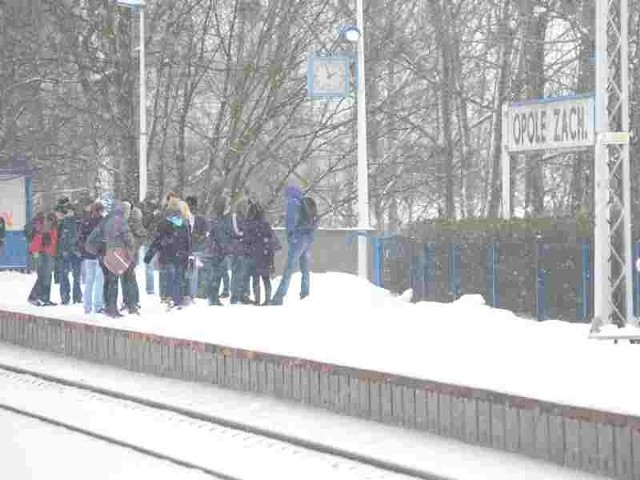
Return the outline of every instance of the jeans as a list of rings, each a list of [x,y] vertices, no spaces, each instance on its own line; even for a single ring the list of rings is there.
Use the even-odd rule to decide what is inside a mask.
[[[37,279],[35,284],[29,297],[30,300],[39,300],[43,302],[50,302],[50,296],[52,280],[52,273],[54,269],[55,261],[53,257],[44,253],[38,255],[37,259],[34,259],[37,273]]]
[[[117,306],[118,290],[118,276],[113,273],[103,265],[101,264],[104,277],[104,286],[103,291],[105,307],[106,312],[112,315],[118,312]]]
[[[161,276],[164,280],[164,288],[163,288],[165,295],[173,300],[174,305],[178,306],[182,304],[186,267],[187,266],[177,262],[165,263],[160,268],[160,272]]]
[[[155,286],[154,269],[151,262],[149,264],[145,264],[145,281],[146,293],[149,295],[153,295],[155,292]],[[143,259],[145,255],[147,250],[145,246],[140,247],[139,259]]]
[[[254,301],[256,305],[261,305],[261,294],[260,279],[264,283],[265,289],[265,303],[269,302],[271,298],[271,292],[272,288],[269,273],[263,271],[257,272],[255,264],[255,260],[251,257],[249,264],[249,275],[251,286],[253,291]]]
[[[310,282],[309,263],[309,255],[312,242],[312,238],[302,238],[288,244],[287,262],[280,283],[271,303],[276,304],[282,304],[283,300],[287,293],[292,275],[296,269],[296,265],[299,261],[300,270],[302,276],[301,283],[300,299],[309,295]]]
[[[137,267],[134,261],[129,267],[121,276],[122,294],[124,303],[128,309],[135,309],[139,303],[139,289],[137,281],[135,268]]]
[[[163,301],[169,297],[167,277],[166,273],[168,269],[163,265],[159,265],[158,274],[159,272],[159,295]]]
[[[83,259],[83,268],[85,279],[85,287],[83,303],[85,313],[90,313],[92,310],[99,313],[104,307],[104,275],[98,259]]]
[[[228,296],[230,292],[230,280],[229,271],[231,268],[231,257],[225,255],[223,262],[224,268],[222,274],[222,280],[223,290],[222,294]]]
[[[207,287],[207,296],[209,301],[209,305],[215,305],[219,303],[220,284],[223,277],[224,272],[227,268],[226,257],[212,257],[203,259],[203,272],[206,279]]]
[[[194,299],[199,297],[198,292],[198,286],[200,282],[200,278],[202,259],[201,255],[197,253],[193,253],[193,258],[190,262],[188,273],[189,296]]]
[[[72,294],[73,303],[80,303],[82,300],[82,291],[80,286],[81,280],[81,259],[75,255],[70,254],[59,257],[59,262],[60,296],[63,304],[68,304],[71,299],[71,286],[69,280],[69,273],[71,273],[73,278],[73,296]]]
[[[232,264],[232,272],[230,284],[231,292],[231,303],[237,303],[248,297],[249,277],[248,279],[249,257],[244,255],[234,255],[231,260]]]

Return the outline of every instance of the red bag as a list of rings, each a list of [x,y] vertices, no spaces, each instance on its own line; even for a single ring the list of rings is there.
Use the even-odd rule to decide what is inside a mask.
[[[104,266],[115,275],[121,275],[128,269],[132,262],[131,256],[128,250],[124,247],[108,249],[103,259]]]

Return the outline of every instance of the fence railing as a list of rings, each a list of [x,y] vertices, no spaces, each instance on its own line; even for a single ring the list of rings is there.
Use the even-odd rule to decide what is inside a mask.
[[[553,318],[576,322],[590,322],[593,310],[593,241],[589,238],[567,243],[548,242],[541,236],[524,240],[488,240],[470,245],[449,241],[426,241],[414,238],[396,236],[373,239],[374,259],[373,279],[376,284],[398,293],[413,288],[413,301],[434,301],[449,302],[465,294],[483,294],[487,305],[503,308],[541,320]],[[634,267],[633,276],[633,316],[640,316],[640,274]],[[634,265],[640,256],[640,241],[634,244],[633,255]]]

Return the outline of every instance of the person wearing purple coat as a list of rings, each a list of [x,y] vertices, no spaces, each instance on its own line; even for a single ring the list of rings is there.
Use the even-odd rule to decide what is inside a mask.
[[[249,270],[252,281],[252,286],[254,294],[254,303],[260,306],[260,279],[264,283],[265,291],[265,302],[261,305],[267,305],[271,297],[271,284],[270,275],[273,270],[274,260],[274,252],[282,248],[271,227],[266,219],[264,210],[258,202],[250,204],[247,220],[245,224],[245,239],[250,259]]]
[[[291,278],[298,264],[301,272],[301,282],[300,299],[309,296],[310,282],[309,261],[310,251],[318,224],[318,214],[315,201],[310,197],[304,195],[301,189],[294,185],[290,185],[285,188],[286,206],[286,227],[288,248],[286,265],[279,286],[269,304],[274,305],[282,305],[288,290]]]

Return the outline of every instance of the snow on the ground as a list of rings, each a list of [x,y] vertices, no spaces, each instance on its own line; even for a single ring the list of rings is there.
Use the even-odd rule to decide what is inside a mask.
[[[640,415],[637,382],[630,381],[627,369],[618,367],[635,365],[640,351],[633,345],[589,340],[589,325],[550,321],[539,322],[518,317],[510,312],[485,306],[481,295],[469,295],[449,304],[426,302],[411,304],[355,276],[339,273],[311,274],[311,296],[301,301],[297,299],[300,282],[300,274],[294,275],[284,307],[261,307],[238,305],[211,308],[203,300],[181,311],[166,312],[156,296],[142,295],[142,315],[113,320],[102,315],[85,315],[80,306],[33,307],[25,302],[35,277],[16,273],[0,273],[0,308],[93,324],[272,353],[497,391],[549,401],[627,414]],[[52,299],[58,299],[58,288],[54,285]],[[142,292],[145,279],[139,278]]]
[[[65,429],[52,426],[36,420],[3,411],[0,411],[0,449],[1,455],[0,470],[2,478],[13,480],[49,480],[54,479],[77,480],[120,480],[137,479],[172,480],[176,479],[195,480],[211,480],[210,476],[201,472],[185,469],[169,462],[155,459],[128,449],[108,444]]]
[[[13,372],[0,371],[0,400],[2,404],[25,410],[61,422],[159,453],[226,476],[247,480],[277,479],[282,480],[298,480],[302,478],[310,480],[357,480],[376,476],[389,480],[410,480],[408,476],[389,472],[384,472],[374,467],[331,455],[314,451],[240,430],[227,428],[149,407],[100,395],[79,389],[60,385]]]
[[[155,377],[39,352],[0,343],[0,363],[26,368],[120,392],[165,403],[265,429],[270,430],[410,467],[454,480],[596,480],[602,477],[568,469],[509,453],[466,444],[430,434],[339,415],[323,410],[295,403],[283,401],[269,397],[222,389],[214,386]],[[140,476],[134,478],[165,478],[165,477]],[[32,459],[38,458],[34,448]],[[49,453],[44,451],[45,459]]]

